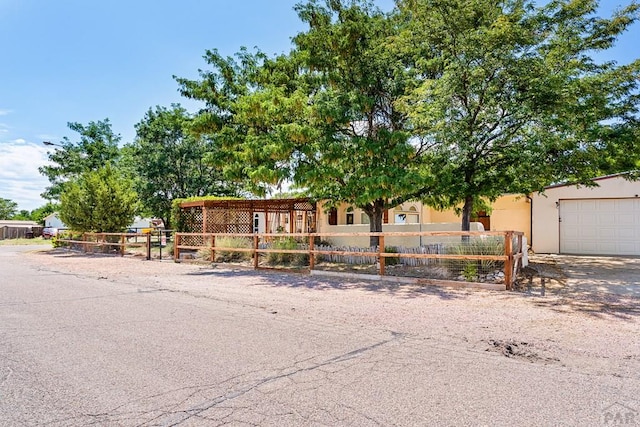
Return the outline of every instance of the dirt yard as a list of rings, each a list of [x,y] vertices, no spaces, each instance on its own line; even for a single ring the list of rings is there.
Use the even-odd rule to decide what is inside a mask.
[[[110,281],[123,281],[139,286],[161,288],[205,298],[226,298],[266,307],[271,310],[301,317],[310,309],[333,321],[356,324],[362,327],[373,325],[407,333],[425,333],[472,351],[496,352],[507,357],[606,375],[632,375],[637,382],[640,368],[640,299],[632,294],[609,292],[588,286],[594,279],[596,272],[605,278],[614,274],[605,267],[595,268],[597,263],[592,260],[589,281],[580,282],[578,259],[557,257],[534,257],[521,278],[519,288],[514,292],[452,289],[446,288],[318,278],[298,273],[287,273],[211,265],[178,264],[168,261],[145,261],[137,257],[89,256],[58,250],[32,252],[27,256],[43,270],[51,270]],[[626,288],[639,288],[635,261],[626,272],[615,276],[629,279]],[[610,268],[623,269],[614,259],[608,259]]]

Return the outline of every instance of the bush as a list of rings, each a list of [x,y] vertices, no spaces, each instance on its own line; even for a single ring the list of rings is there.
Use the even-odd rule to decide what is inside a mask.
[[[446,253],[456,255],[504,255],[505,251],[504,246],[504,241],[502,238],[483,237],[479,238],[470,238],[457,244],[453,245],[447,247]],[[489,271],[502,267],[502,262],[495,260],[467,260],[445,259],[443,262],[447,268],[460,271],[460,274],[464,277],[466,281],[476,281],[480,279],[480,274],[484,274]]]
[[[267,254],[267,263],[272,265],[291,264],[299,266],[309,265],[309,254],[303,254],[281,253],[273,252]],[[290,237],[280,237],[273,240],[272,249],[293,250],[299,249],[297,239]]]
[[[388,265],[387,266],[400,264],[400,258],[396,257],[385,257],[385,265]],[[384,251],[387,253],[397,253],[399,252],[397,248],[396,247],[392,247],[388,246],[390,247],[385,247]]]
[[[237,237],[217,237],[215,244],[216,247],[236,248],[245,248],[249,249],[253,248],[252,242],[249,238]],[[251,252],[235,251],[216,251],[215,262],[236,262],[245,261],[251,259]],[[210,250],[204,250],[207,254],[203,254],[204,258],[208,253],[210,259]]]

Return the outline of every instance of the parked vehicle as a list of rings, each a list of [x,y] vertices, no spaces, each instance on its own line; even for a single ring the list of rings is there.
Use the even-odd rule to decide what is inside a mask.
[[[42,231],[42,237],[45,239],[49,239],[58,235],[58,229],[53,227],[44,227]]]

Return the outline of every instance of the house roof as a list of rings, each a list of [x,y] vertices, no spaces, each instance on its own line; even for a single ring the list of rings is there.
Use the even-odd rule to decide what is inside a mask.
[[[41,225],[40,224],[34,221],[14,220],[0,220],[0,227],[38,227]]]
[[[201,200],[185,202],[179,204],[181,209],[185,209],[193,207],[216,208],[229,210],[263,212],[280,212],[303,211],[315,211],[316,205],[307,198],[296,198],[294,199],[231,199]]]
[[[630,175],[633,171],[626,171],[628,172],[624,172],[613,174],[597,177],[592,179],[592,181],[596,181],[605,180],[613,178],[622,178],[626,175]],[[580,185],[574,182],[565,182],[567,183],[562,183],[550,185],[545,187],[545,189],[559,188],[562,187],[573,186]]]
[[[58,212],[54,212],[48,215],[43,218],[45,220],[55,217],[58,217]]]

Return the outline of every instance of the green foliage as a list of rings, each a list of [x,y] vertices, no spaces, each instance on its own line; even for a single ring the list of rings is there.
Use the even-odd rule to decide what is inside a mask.
[[[456,255],[496,255],[501,256],[505,255],[504,238],[480,237],[466,237],[466,239],[457,244],[447,246],[446,253]],[[480,261],[464,261],[463,268],[463,274],[466,278],[465,272],[469,264],[473,264],[476,270],[476,277],[478,269],[481,269],[482,271],[491,270],[501,267],[502,261],[482,260]],[[445,264],[452,268],[460,265],[460,260],[445,259]]]
[[[18,210],[18,206],[17,203],[9,199],[0,198],[0,219],[9,220],[13,218],[16,214]]]
[[[594,53],[611,47],[619,34],[637,19],[638,4],[633,4],[610,19],[593,17],[598,1],[552,1],[538,8],[529,0],[511,0],[500,2],[489,0],[417,0],[398,2],[402,28],[400,37],[391,47],[407,60],[406,65],[418,79],[401,103],[401,109],[410,116],[417,134],[434,143],[428,154],[430,163],[437,176],[437,190],[424,199],[431,204],[445,209],[463,203],[463,229],[468,230],[470,215],[478,198],[494,200],[503,193],[525,193],[541,190],[550,183],[568,180],[585,183],[594,176],[637,167],[640,151],[637,141],[638,83],[640,60],[624,66],[608,63],[598,64],[591,57]]]
[[[389,266],[392,265],[396,265],[400,264],[400,258],[396,257],[385,257],[385,265]],[[390,246],[386,246],[384,250],[385,250],[386,253],[398,253],[398,249],[395,247]]]
[[[172,200],[170,216],[172,226],[175,230],[180,231],[193,231],[189,229],[181,210],[180,206],[182,203],[198,201],[217,200],[241,200],[241,198],[230,197],[210,196],[195,196],[193,197],[179,198]]]
[[[91,122],[85,126],[79,123],[68,123],[68,127],[79,134],[80,140],[75,143],[64,137],[60,147],[48,155],[48,159],[51,164],[40,167],[39,172],[48,178],[51,184],[41,196],[46,199],[58,200],[62,193],[67,182],[78,178],[84,173],[102,168],[109,162],[114,164],[119,156],[118,144],[120,140],[120,136],[113,133],[109,119],[103,121]]]
[[[216,247],[239,248],[249,249],[253,247],[252,241],[250,238],[236,237],[225,237],[216,237]],[[235,251],[224,251],[216,251],[216,255],[215,262],[234,262],[245,261],[251,259],[251,252]]]
[[[137,195],[133,190],[131,182],[124,177],[107,162],[107,165],[94,171],[84,173],[77,180],[71,181],[67,184],[61,198],[60,218],[66,225],[74,230],[86,232],[120,232],[133,222],[137,208]]]
[[[242,50],[235,58],[223,58],[216,52],[207,52],[206,58],[214,71],[202,72],[200,81],[178,79],[183,95],[207,102],[207,113],[200,118],[202,131],[222,141],[226,160],[225,171],[227,176],[246,181],[258,192],[266,185],[276,185],[288,179],[313,198],[334,203],[345,202],[362,208],[370,217],[371,231],[380,231],[384,211],[420,194],[430,187],[430,175],[424,172],[421,156],[425,144],[411,139],[411,128],[406,115],[395,107],[404,94],[408,80],[404,65],[391,57],[385,43],[395,34],[396,26],[381,12],[362,0],[344,4],[335,1],[319,2],[313,1],[295,6],[300,17],[310,28],[293,38],[295,48],[290,54],[269,58],[259,52],[253,56]]]
[[[136,126],[136,141],[125,148],[126,162],[135,178],[136,189],[144,205],[145,210],[153,216],[162,218],[168,228],[172,228],[171,208],[173,199],[207,195],[230,196],[239,194],[237,186],[228,184],[222,177],[222,168],[204,160],[219,151],[218,142],[214,139],[196,135],[191,130],[193,119],[183,107],[173,104],[170,109],[158,106],[155,110],[150,109],[145,116]]]
[[[304,266],[309,264],[309,254],[287,253],[281,253],[273,252],[267,254],[267,263],[274,265],[283,265],[292,264],[298,266]],[[274,239],[271,249],[294,250],[299,249],[298,241],[292,237],[279,237]]]
[[[478,267],[476,262],[467,262],[466,264],[465,262],[463,269],[462,274],[465,279],[465,281],[470,282],[478,281],[479,279],[478,271]]]
[[[59,210],[60,205],[56,203],[49,202],[44,205],[33,210],[30,214],[32,220],[44,225],[44,218],[49,215]]]
[[[369,216],[371,231],[380,231],[384,210],[417,198],[441,209],[462,205],[462,230],[468,230],[474,206],[494,200],[502,194],[538,192],[550,183],[568,180],[587,184],[595,175],[636,168],[640,163],[638,113],[640,60],[624,65],[596,62],[591,56],[613,46],[617,37],[637,20],[640,5],[633,3],[608,19],[594,16],[597,0],[556,0],[539,7],[531,0],[398,0],[394,11],[386,15],[364,0],[346,2],[313,0],[296,5],[296,12],[309,29],[294,36],[292,52],[274,57],[242,50],[233,58],[224,58],[216,51],[207,51],[205,58],[213,70],[200,72],[199,80],[177,79],[184,96],[206,102],[206,109],[194,119],[193,128],[220,145],[209,161],[222,167],[226,177],[250,186],[257,193],[288,180],[315,199],[358,206]]]

